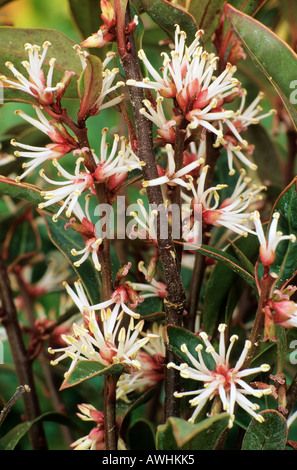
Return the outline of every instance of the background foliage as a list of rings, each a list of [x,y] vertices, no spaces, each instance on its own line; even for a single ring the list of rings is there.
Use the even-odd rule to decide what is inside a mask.
[[[238,77],[248,91],[250,101],[255,97],[260,89],[266,93],[262,104],[265,112],[272,107],[277,109],[280,120],[268,119],[248,131],[248,141],[255,144],[255,160],[258,165],[258,179],[268,187],[265,211],[268,220],[273,206],[281,210],[283,217],[281,221],[285,233],[297,233],[296,216],[296,184],[285,190],[296,173],[296,111],[289,101],[289,80],[297,78],[295,57],[290,55],[280,64],[279,57],[284,57],[283,45],[277,39],[270,50],[265,49],[263,38],[257,37],[247,22],[242,26],[238,18],[234,18],[235,28],[251,53],[238,66]],[[63,229],[63,222],[54,227],[50,217],[40,218],[36,211],[36,203],[41,196],[24,190],[13,208],[13,213],[9,212],[5,195],[16,196],[16,187],[5,188],[0,176],[0,192],[4,195],[0,203],[0,241],[7,250],[7,262],[12,270],[19,264],[35,263],[30,278],[34,285],[46,270],[49,261],[58,257],[58,264],[66,267],[70,279],[77,274],[65,257],[60,257],[61,246],[71,262],[67,237]],[[91,379],[82,382],[79,387],[65,388],[57,395],[50,387],[59,388],[63,380],[63,366],[56,366],[54,376],[40,354],[39,361],[34,361],[34,371],[41,407],[42,417],[50,449],[65,449],[70,442],[89,431],[89,425],[76,418],[77,403],[89,402],[101,410],[103,397],[97,393],[102,387],[102,376],[98,373]],[[189,449],[192,445],[204,448],[212,447],[229,421],[224,414],[193,426],[183,420],[173,419],[158,428],[162,411],[158,398],[147,395],[141,399],[136,396],[135,405],[123,406],[124,428],[130,450],[137,449],[139,433],[146,437],[142,444],[151,450],[157,443],[158,449],[176,448]],[[204,252],[218,261],[203,288],[203,323],[208,332],[213,332],[220,322],[229,320],[240,297],[244,292],[252,299],[255,287],[251,266],[256,261],[258,248],[252,237],[228,245],[224,261],[215,249]],[[61,1],[16,0],[0,2],[0,22],[12,28],[46,28],[60,31],[76,44],[100,27],[99,1],[80,2],[75,0]],[[211,6],[205,10],[209,2],[194,0],[190,3],[189,16],[159,0],[136,0],[133,4],[135,10],[142,12],[138,41],[146,51],[150,51],[150,58],[157,67],[161,49],[158,43],[174,33],[174,18],[181,22],[189,37],[193,36],[196,24],[206,29],[206,47],[211,45],[211,37],[220,17],[215,13],[224,6],[222,1],[210,2]],[[227,441],[226,448],[233,448],[233,441],[246,431],[243,449],[272,448],[285,448],[283,419],[272,410],[267,421],[267,428],[260,429],[257,423],[249,424],[245,415],[240,413]],[[297,44],[297,9],[293,0],[267,0],[255,15],[257,20],[296,50]],[[12,152],[9,143],[12,137],[35,143],[42,138],[25,125],[21,125],[14,111],[20,107],[28,114],[32,114],[31,105],[10,102],[0,106],[0,113],[2,152]],[[18,449],[29,449],[27,431],[30,424],[20,425],[23,407],[20,399],[14,406],[0,430],[0,447],[14,446]],[[73,313],[68,310],[63,291],[58,284],[55,289],[35,299],[37,305],[48,317],[55,309],[55,317],[65,319]],[[6,342],[4,351],[5,362],[0,368],[0,404],[4,405],[13,394],[18,385],[9,348]],[[92,147],[98,150],[100,133],[107,121],[109,129],[117,129],[123,125],[119,115],[109,109],[88,121],[88,128]],[[293,278],[297,269],[295,250],[289,253],[279,252],[274,269],[282,274],[282,281]],[[114,275],[122,261],[133,260],[137,255],[131,246],[127,254],[119,244],[113,254]],[[87,264],[80,273],[91,296],[95,299],[98,281]],[[255,364],[265,357],[277,368],[276,344],[265,344]],[[289,384],[296,372],[289,360],[285,360],[284,369]],[[173,351],[176,339],[188,334],[174,329],[168,331]],[[30,330],[30,323],[22,305],[20,309],[20,322]],[[246,2],[246,14],[254,14],[260,2]],[[218,166],[215,177],[219,182],[226,171],[223,164]],[[289,439],[297,442],[297,424],[290,429]],[[192,273],[184,268],[183,276],[185,285],[189,285]],[[263,408],[276,408],[275,401],[267,397]],[[132,202],[140,189],[131,187],[128,193]],[[244,332],[239,321],[233,331],[243,338]],[[271,435],[277,427],[280,433],[266,442],[262,434]],[[0,40],[0,62],[7,60]],[[296,333],[290,331],[286,338],[287,344],[296,337]],[[11,175],[11,164],[3,168],[3,175]],[[77,112],[77,101],[68,104],[73,113]],[[237,8],[243,5],[241,1],[229,2]],[[160,304],[152,306],[151,311],[161,311]],[[104,50],[91,51],[102,57]],[[14,286],[16,298],[21,284]],[[291,264],[282,264],[287,255]],[[292,121],[288,116],[284,103],[288,106]],[[206,435],[212,435],[211,441],[204,440]],[[26,180],[36,183],[35,176]],[[268,33],[260,26],[259,33]],[[257,65],[252,59],[252,55],[256,56]],[[25,339],[28,345],[30,335]]]

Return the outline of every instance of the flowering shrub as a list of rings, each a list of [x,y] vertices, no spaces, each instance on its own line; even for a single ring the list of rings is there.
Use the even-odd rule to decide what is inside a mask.
[[[269,26],[270,2],[217,1],[188,4],[163,0],[131,2],[101,0],[80,2],[69,0],[71,11],[82,38],[80,44],[57,30],[0,26],[0,78],[3,94],[2,116],[9,121],[10,105],[17,103],[16,123],[1,135],[0,218],[0,319],[1,323],[0,392],[4,402],[0,418],[0,448],[102,450],[245,450],[297,448],[294,426],[297,374],[289,358],[291,344],[296,344],[297,200],[295,168],[297,112],[291,97],[296,59],[293,33],[285,42]],[[279,6],[277,19],[282,26],[289,19]],[[55,428],[54,435],[46,432],[48,421]]]

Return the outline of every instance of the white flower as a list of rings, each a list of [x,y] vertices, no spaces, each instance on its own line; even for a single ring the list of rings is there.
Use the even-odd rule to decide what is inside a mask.
[[[139,271],[143,273],[148,283],[141,283],[129,282],[129,285],[135,290],[141,292],[141,298],[155,297],[159,297],[163,299],[167,296],[167,289],[165,284],[157,280],[149,275],[148,271],[145,267],[143,261],[140,261],[138,265]]]
[[[129,143],[124,137],[119,137],[118,133],[113,136],[113,143],[111,149],[106,139],[108,128],[103,128],[100,149],[100,156],[93,154],[97,167],[94,173],[94,178],[100,182],[107,182],[108,187],[111,191],[119,186],[126,178],[129,172],[136,169],[141,169],[145,163],[140,161],[133,151]]]
[[[97,237],[96,232],[96,226],[92,223],[91,218],[89,212],[89,202],[91,197],[90,193],[85,197],[86,203],[83,211],[78,201],[74,206],[72,211],[75,217],[69,222],[71,223],[65,225],[65,229],[74,225],[71,224],[75,224],[75,230],[80,233],[85,243],[85,247],[79,251],[74,248],[71,250],[71,254],[76,257],[77,256],[81,256],[81,258],[73,263],[77,268],[88,259],[89,255],[91,255],[92,261],[96,270],[101,272],[101,265],[99,259],[98,252],[102,243],[102,238]],[[81,225],[78,226],[75,221],[76,216],[80,221]]]
[[[112,302],[114,305],[113,310],[107,306],[108,302],[104,302],[94,306],[90,306],[85,293],[80,283],[75,283],[76,293],[71,289],[67,283],[65,283],[66,289],[83,315],[82,322],[73,324],[73,333],[70,335],[61,335],[67,345],[66,347],[57,349],[48,349],[51,354],[60,353],[62,354],[51,362],[54,365],[67,358],[71,358],[72,362],[64,377],[66,377],[71,373],[78,361],[91,360],[97,361],[107,367],[111,365],[120,363],[129,368],[129,367],[140,369],[141,365],[136,358],[138,352],[150,339],[150,333],[139,339],[140,332],[142,331],[144,324],[144,320],[140,320],[136,325],[133,319],[140,316],[129,311],[130,317],[128,327],[124,327],[122,321],[127,310],[123,308],[123,302]],[[98,318],[94,310],[100,310]],[[106,308],[101,306],[106,304]]]
[[[56,159],[53,160],[53,165],[57,168],[59,172],[67,181],[54,181],[46,176],[43,168],[40,172],[40,175],[48,182],[54,185],[60,186],[60,188],[58,189],[46,191],[42,191],[41,194],[47,201],[38,205],[39,208],[42,209],[58,202],[63,201],[63,203],[54,218],[55,221],[66,208],[66,216],[70,217],[75,206],[81,194],[92,187],[94,183],[94,177],[87,171],[81,171],[80,167],[84,160],[84,157],[79,157],[76,162],[74,175],[72,175],[62,167]]]
[[[146,210],[144,203],[142,199],[138,198],[137,203],[139,211],[131,211],[130,214],[134,219],[136,223],[133,227],[129,235],[130,240],[136,238],[149,241],[155,246],[157,246],[157,220],[158,212],[156,209],[152,209]]]
[[[121,285],[115,290],[110,299],[91,306],[88,301],[87,297],[81,284],[78,280],[74,285],[76,292],[65,282],[64,284],[67,292],[79,309],[82,314],[86,311],[95,311],[104,309],[108,308],[112,306],[116,306],[118,311],[121,309],[126,313],[135,319],[139,319],[140,315],[136,312],[129,308],[127,304],[129,300],[129,298],[124,286],[125,285]]]
[[[119,70],[118,68],[114,68],[111,70],[107,69],[106,67],[109,63],[117,54],[111,51],[107,53],[106,57],[102,63],[103,70],[102,75],[102,86],[99,97],[92,107],[92,115],[98,114],[102,110],[115,105],[119,104],[123,99],[124,95],[122,94],[116,96],[112,98],[108,101],[104,101],[108,95],[116,90],[125,84],[122,80],[113,85],[115,78],[118,74]],[[85,69],[87,65],[87,58],[89,54],[86,51],[82,51],[80,45],[75,45],[74,48],[77,52],[82,64],[82,68]]]
[[[229,361],[232,348],[234,343],[238,338],[235,334],[230,339],[230,344],[227,350],[225,343],[225,331],[226,325],[222,324],[218,327],[220,334],[218,353],[214,348],[209,341],[206,332],[199,333],[206,347],[205,352],[211,355],[214,361],[214,369],[212,370],[207,367],[203,359],[202,352],[203,347],[201,343],[196,347],[197,355],[197,359],[192,355],[185,344],[181,345],[181,349],[187,356],[192,366],[185,363],[178,365],[169,362],[168,366],[179,370],[181,377],[204,383],[204,388],[185,392],[176,392],[174,396],[181,397],[195,395],[189,402],[195,409],[189,421],[193,423],[208,400],[212,400],[217,395],[220,399],[223,410],[229,413],[230,417],[229,427],[232,427],[234,419],[234,409],[236,403],[254,418],[260,422],[263,422],[263,417],[255,412],[260,407],[252,403],[245,395],[251,395],[258,398],[271,392],[269,388],[262,390],[254,389],[242,379],[249,375],[268,371],[270,367],[266,364],[253,368],[241,370],[243,364],[247,353],[251,346],[250,342],[246,340],[244,348],[234,367],[231,367]]]
[[[89,55],[87,51],[84,50],[84,51],[81,50],[81,46],[77,44],[76,43],[73,47],[74,51],[75,49],[80,60],[83,71],[85,69],[87,65],[87,61],[86,59],[88,56]]]
[[[208,224],[216,226],[222,226],[238,234],[245,236],[249,233],[256,233],[248,226],[251,214],[246,211],[251,203],[261,197],[260,192],[265,188],[264,186],[258,187],[255,185],[250,185],[250,179],[246,177],[246,171],[242,170],[235,187],[231,196],[227,198],[220,203],[220,198],[218,192],[228,186],[220,183],[205,190],[205,183],[207,172],[210,166],[206,166],[202,168],[200,176],[197,181],[197,187],[194,187],[192,178],[189,178],[189,185],[191,186],[192,196],[182,194],[183,199],[194,206],[195,210],[201,210],[202,221]]]
[[[84,403],[79,405],[78,404],[79,413],[76,413],[78,417],[84,421],[95,422],[96,426],[90,431],[88,435],[82,437],[77,440],[70,445],[75,450],[105,450],[105,443],[104,420],[104,413],[97,410],[93,405]],[[121,438],[119,438],[117,446],[118,450],[126,450],[125,444]]]
[[[259,92],[255,99],[251,103],[246,109],[244,109],[247,93],[245,89],[241,89],[241,103],[238,109],[233,116],[233,120],[232,124],[230,128],[232,127],[232,131],[239,141],[241,141],[241,137],[238,133],[238,129],[242,130],[247,128],[250,124],[258,124],[262,120],[274,114],[277,112],[273,109],[264,114],[260,114],[262,110],[262,106],[259,106],[260,101],[264,98],[264,92]],[[230,126],[230,122],[228,120],[226,125]]]
[[[171,52],[171,58],[167,53],[162,53],[163,59],[162,76],[157,72],[147,58],[143,50],[139,50],[139,57],[142,60],[153,80],[146,78],[141,82],[137,82],[129,79],[126,83],[131,86],[137,86],[154,89],[164,97],[175,98],[183,111],[188,112],[192,109],[199,109],[203,108],[207,105],[215,98],[219,96],[221,98],[226,96],[233,91],[234,86],[238,84],[238,81],[232,78],[235,68],[229,65],[226,68],[217,78],[213,76],[218,58],[212,54],[208,54],[199,44],[199,40],[204,31],[200,30],[196,33],[195,39],[188,48],[185,43],[186,35],[176,24],[175,37],[175,47]]]
[[[175,127],[177,123],[178,119],[173,118],[170,120],[167,119],[163,108],[163,97],[158,95],[157,95],[155,108],[148,99],[143,100],[144,107],[139,110],[140,114],[144,115],[148,119],[157,127],[156,131],[160,138],[164,139],[166,142],[174,144],[175,142],[175,133],[176,135]]]
[[[259,167],[255,163],[248,158],[244,152],[250,153],[250,147],[246,141],[240,142],[241,143],[234,142],[234,138],[228,139],[225,136],[223,142],[221,142],[227,153],[227,159],[229,170],[229,174],[231,175],[235,174],[235,170],[233,167],[233,162],[235,157],[242,163],[252,170],[255,171]]]
[[[257,237],[258,237],[260,245],[259,254],[261,263],[267,267],[272,265],[275,259],[275,255],[276,249],[279,243],[284,240],[295,242],[296,238],[294,234],[288,235],[283,235],[282,232],[278,231],[277,230],[278,221],[280,217],[280,213],[276,212],[273,214],[271,223],[269,228],[268,235],[265,236],[263,228],[261,223],[259,211],[254,211],[252,215],[251,214],[251,219],[254,223]]]
[[[32,159],[28,162],[22,164],[23,168],[27,168],[22,175],[15,178],[18,182],[46,161],[60,158],[71,151],[77,148],[77,143],[67,132],[63,126],[54,126],[53,122],[47,120],[40,109],[38,107],[34,107],[38,119],[33,118],[20,110],[16,111],[17,114],[49,137],[53,141],[44,147],[40,147],[24,144],[17,142],[13,139],[11,140],[11,144],[24,150],[20,151],[15,151],[14,156],[26,158]]]
[[[182,179],[192,171],[204,163],[204,159],[198,159],[184,166],[176,172],[175,170],[176,166],[175,161],[174,151],[171,144],[167,144],[165,148],[167,155],[167,167],[164,174],[153,180],[145,181],[142,183],[143,187],[153,186],[158,185],[165,184],[165,183],[171,186],[179,185],[185,187],[186,189],[190,189],[188,182]],[[158,170],[161,172],[162,169]]]
[[[227,155],[229,170],[229,172],[232,176],[235,172],[233,165],[234,156],[242,163],[253,170],[257,170],[257,166],[254,162],[250,160],[250,156],[253,150],[253,146],[250,146],[246,140],[240,135],[240,132],[244,131],[251,125],[257,124],[262,120],[270,116],[275,113],[274,109],[264,114],[257,114],[263,110],[259,105],[260,100],[262,100],[264,96],[262,91],[258,95],[246,109],[244,109],[247,93],[245,89],[240,90],[241,98],[241,103],[238,109],[230,119],[226,119],[225,122],[228,130],[224,131],[224,136],[221,142],[220,142],[227,151]]]
[[[65,376],[69,375],[78,361],[91,360],[97,361],[107,367],[111,365],[120,363],[124,365],[140,369],[141,365],[135,358],[138,351],[149,339],[149,337],[137,339],[144,325],[144,320],[140,320],[135,326],[133,317],[130,317],[128,328],[120,327],[124,314],[123,310],[119,311],[118,304],[112,310],[109,308],[100,310],[100,322],[103,326],[103,333],[101,332],[94,310],[91,310],[88,314],[88,327],[74,323],[72,335],[62,335],[62,338],[68,346],[56,350],[50,349],[50,353],[61,353],[63,354],[51,363],[55,365],[69,356],[72,360],[71,364]]]
[[[64,87],[62,83],[57,83],[54,87],[52,82],[53,78],[54,67],[56,59],[52,58],[49,62],[49,70],[46,78],[42,69],[47,53],[48,49],[51,45],[49,41],[45,41],[42,47],[42,53],[40,56],[40,46],[36,45],[32,45],[28,43],[23,46],[28,53],[29,61],[23,61],[22,64],[28,73],[28,78],[24,77],[24,75],[17,70],[13,64],[9,61],[5,64],[15,77],[15,79],[11,79],[1,75],[0,79],[7,87],[16,89],[24,92],[34,97],[42,104],[51,104],[53,101],[54,92]]]
[[[117,398],[127,402],[129,402],[129,395],[135,392],[140,392],[148,389],[154,386],[164,379],[164,375],[165,353],[164,326],[155,322],[152,326],[152,329],[146,331],[150,336],[150,341],[144,345],[135,358],[141,363],[141,370],[133,369],[130,375],[126,374],[122,374],[119,379],[117,385]]]
[[[114,106],[121,102],[124,96],[125,95],[121,94],[104,102],[107,96],[114,91],[125,84],[123,81],[118,81],[114,86],[113,83],[115,78],[119,71],[118,67],[111,70],[107,69],[103,69],[102,78],[103,76],[102,87],[99,97],[95,104],[95,105],[100,111],[109,107]],[[103,67],[105,65],[103,61]]]

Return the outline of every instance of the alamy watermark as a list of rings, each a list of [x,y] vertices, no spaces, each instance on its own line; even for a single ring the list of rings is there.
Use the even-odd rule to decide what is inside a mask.
[[[293,90],[290,94],[290,102],[294,105],[296,105],[297,103],[297,79],[292,81],[291,81],[290,85],[290,89],[294,89]]]
[[[150,204],[146,207],[142,200],[127,206],[125,196],[118,196],[114,205],[106,204],[100,204],[95,207],[94,211],[94,215],[97,221],[95,224],[97,238],[106,238],[111,240],[116,239],[147,239],[152,240],[163,239],[168,239],[170,235],[173,239],[183,243],[184,249],[195,250],[201,246],[202,238],[202,213],[200,204],[189,205],[191,204],[162,204],[158,205]]]

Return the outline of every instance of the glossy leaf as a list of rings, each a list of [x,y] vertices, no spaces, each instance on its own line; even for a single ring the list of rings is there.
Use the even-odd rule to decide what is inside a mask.
[[[257,420],[253,419],[250,424],[243,439],[242,450],[251,450],[255,451],[260,450],[284,450],[285,448],[287,437],[287,427],[286,420],[283,415],[275,410],[266,410],[259,413],[265,420],[263,423],[259,423]]]
[[[96,361],[84,360],[86,361],[79,361],[72,371],[69,376],[66,377],[61,386],[60,390],[75,386],[86,380],[90,379],[97,376],[108,374],[120,375],[123,371],[123,364],[115,364],[108,367],[104,366],[100,362]]]
[[[255,280],[253,275],[239,262],[237,258],[231,255],[227,252],[214,247],[210,247],[205,245],[203,245],[194,248],[205,256],[209,257],[224,264],[235,273],[239,275],[243,279],[253,288],[255,288]]]
[[[187,10],[194,18],[197,24],[199,29],[203,29],[204,33],[201,39],[202,42],[207,42],[215,31],[221,16],[223,9],[224,0],[214,0],[210,2],[209,0],[190,0],[187,4]]]
[[[90,36],[94,33],[97,32],[102,23],[101,16],[100,2],[97,0],[84,0],[84,3],[80,0],[68,0],[69,5],[72,16],[77,27],[83,39],[85,39]]]
[[[168,325],[165,330],[165,335],[166,341],[170,350],[178,357],[180,361],[188,364],[193,367],[191,362],[185,353],[181,351],[181,345],[186,344],[189,351],[196,359],[197,357],[197,353],[195,350],[198,344],[203,345],[202,355],[204,360],[205,364],[209,369],[214,370],[215,363],[211,355],[205,352],[205,346],[203,341],[199,337],[188,330],[183,328],[171,325]]]
[[[142,419],[137,419],[131,426],[128,431],[129,450],[136,451],[151,450],[155,450],[155,431],[154,427],[150,421]],[[143,437],[140,441],[139,436]]]
[[[249,127],[244,134],[244,138],[248,141],[250,145],[254,145],[253,158],[254,163],[259,167],[257,171],[261,181],[267,186],[267,193],[269,194],[277,188],[280,192],[279,188],[283,189],[283,178],[281,164],[281,157],[268,131],[262,125],[254,125]]]
[[[227,262],[223,260],[218,260],[211,273],[207,282],[203,302],[203,325],[208,334],[212,335],[218,323],[225,320],[226,308],[231,299],[232,294],[232,304],[234,304],[236,293],[238,301],[240,296],[248,278],[251,277],[251,281],[247,283],[252,287],[254,292],[256,293],[253,270],[254,271],[253,265],[256,261],[258,257],[259,244],[256,236],[251,234],[246,237],[240,237],[229,245],[224,252],[224,256],[228,255],[232,256],[245,272],[244,276],[242,275]],[[231,288],[235,286],[235,291],[231,292]],[[245,281],[242,284],[241,280]]]
[[[5,195],[9,196],[13,198],[20,199],[32,203],[37,206],[39,203],[44,202],[44,198],[40,195],[40,190],[36,187],[26,183],[18,183],[10,178],[5,177],[0,175],[0,195]],[[48,212],[52,212],[53,214],[61,207],[57,204],[53,204],[48,208]]]
[[[27,260],[38,254],[41,245],[39,233],[31,209],[26,207],[25,211],[20,216],[15,219],[10,227],[6,226],[6,237],[3,244],[3,257],[10,268]]]
[[[50,59],[54,57],[56,59],[53,79],[53,83],[58,83],[62,78],[65,71],[73,71],[79,77],[82,70],[81,62],[73,48],[75,42],[59,31],[49,29],[31,28],[14,28],[4,26],[0,28],[0,74],[10,77],[14,77],[5,65],[6,61],[12,62],[18,70],[26,76],[27,73],[21,62],[28,59],[28,52],[24,50],[24,43],[36,44],[40,46],[47,40],[52,44],[48,51],[47,56],[44,62],[44,70],[46,75]],[[22,92],[7,88],[4,90],[4,101],[36,102],[36,100],[29,95]],[[65,97],[72,98],[77,98],[77,88],[75,76],[71,80],[69,87],[66,89]]]
[[[230,417],[228,413],[222,413],[206,419],[197,424],[193,424],[179,418],[169,418],[165,424],[158,427],[156,439],[157,446],[157,450],[213,450],[222,432],[227,428]]]
[[[256,64],[271,83],[281,98],[287,111],[291,117],[293,125],[297,130],[297,113],[296,100],[293,93],[296,92],[296,79],[297,57],[296,53],[283,41],[273,32],[253,18],[239,11],[227,3],[224,8],[227,16],[235,33],[242,43],[242,44]]]
[[[66,416],[62,414],[54,412],[48,412],[43,414],[34,420],[21,423],[12,429],[4,436],[0,440],[0,450],[14,450],[17,445],[22,438],[27,434],[30,429],[35,423],[39,421],[46,422],[52,422],[68,426],[74,426],[74,423]]]
[[[268,0],[231,0],[229,3],[235,8],[243,12],[248,15],[252,16],[256,14],[259,10],[266,2]]]
[[[153,20],[157,24],[165,31],[170,38],[174,40],[175,32],[175,25],[179,24],[181,30],[185,31],[187,35],[187,40],[189,43],[193,41],[198,28],[198,26],[193,16],[177,5],[165,0],[138,0],[133,4],[137,10],[141,9],[147,13]]]
[[[127,417],[129,420],[129,416],[131,412],[149,401],[153,396],[155,392],[155,388],[151,388],[147,390],[131,397],[129,397],[129,401],[117,400],[116,410],[117,416],[117,420],[123,422]]]
[[[274,206],[272,213],[276,211],[280,213],[277,229],[284,234],[293,234],[297,237],[297,178],[295,178],[286,189],[281,193]],[[290,241],[283,241],[279,243],[276,252],[276,258],[271,268],[278,276],[278,280],[276,286],[279,287],[290,281],[297,271],[297,242],[294,243]]]
[[[98,99],[99,99],[102,88],[102,76],[103,66],[101,60],[97,57],[93,55],[89,55],[86,59],[87,64],[85,69],[83,71],[78,82],[78,92],[80,100],[80,107],[78,115],[79,120],[88,118],[92,113],[92,108],[95,104]]]

